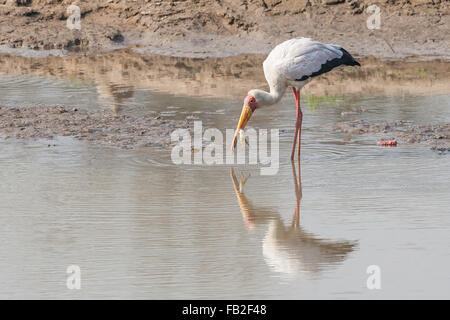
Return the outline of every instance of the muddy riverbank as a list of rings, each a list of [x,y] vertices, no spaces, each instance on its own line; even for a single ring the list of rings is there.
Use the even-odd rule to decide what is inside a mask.
[[[182,121],[156,119],[151,116],[135,116],[123,114],[119,115],[107,110],[92,111],[80,109],[71,109],[60,106],[56,107],[46,107],[34,106],[17,108],[5,107],[0,107],[0,137],[4,139],[13,138],[25,139],[36,138],[50,139],[56,136],[71,136],[81,140],[85,140],[101,144],[128,149],[133,149],[138,147],[161,146],[167,146],[170,142],[170,135],[176,128],[189,128],[188,122]]]
[[[450,16],[449,1],[414,0],[384,1],[377,4],[380,9],[381,24],[379,29],[369,29],[366,22],[374,12],[367,12],[368,7],[374,3],[368,0],[345,0],[339,1],[301,0],[297,1],[277,0],[239,0],[156,1],[140,0],[81,1],[65,0],[61,1],[47,0],[0,0],[0,51],[31,56],[76,52],[95,53],[131,46],[140,52],[192,57],[220,57],[248,53],[266,53],[275,45],[283,40],[295,37],[311,37],[323,42],[332,42],[343,46],[356,56],[372,56],[388,58],[399,58],[414,55],[448,58],[450,45]],[[76,4],[80,8],[81,28],[67,28],[67,20],[71,14],[66,11],[71,4]]]
[[[0,107],[0,135],[2,139],[16,138],[20,139],[41,138],[50,139],[56,136],[71,136],[77,139],[127,149],[155,146],[170,146],[170,135],[176,128],[190,128],[189,121],[164,120],[151,116],[136,116],[124,114],[117,114],[109,110],[100,110],[92,111],[74,108],[29,106],[18,108]],[[400,120],[392,122],[371,123],[365,120],[355,120],[332,124],[332,130],[353,136],[364,134],[372,135],[386,139],[394,139],[402,143],[427,143],[433,151],[450,152],[450,123],[439,124],[419,125],[406,121]]]
[[[334,125],[333,130],[351,135],[370,134],[375,135],[375,134],[383,136],[384,139],[394,139],[402,143],[427,143],[430,147],[433,150],[441,152],[450,152],[450,123],[429,125],[419,125],[406,121],[399,120],[392,122],[373,123],[363,120],[357,120],[355,121],[341,122]]]

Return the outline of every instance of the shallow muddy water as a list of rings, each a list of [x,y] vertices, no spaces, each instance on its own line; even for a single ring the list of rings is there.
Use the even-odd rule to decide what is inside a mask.
[[[380,148],[375,142],[384,135],[351,136],[331,131],[331,123],[353,119],[376,121],[408,120],[417,123],[444,123],[450,121],[450,90],[445,91],[445,78],[424,70],[425,75],[414,66],[407,83],[394,89],[385,83],[387,92],[381,92],[382,82],[371,88],[330,91],[311,90],[302,97],[304,115],[301,172],[289,160],[295,113],[293,98],[288,94],[277,106],[256,112],[249,124],[255,128],[280,128],[280,167],[277,175],[261,176],[257,168],[245,165],[174,165],[168,148],[144,148],[129,150],[100,146],[68,137],[31,140],[8,139],[1,142],[0,163],[0,298],[252,298],[450,298],[450,235],[450,156],[434,152],[425,144],[400,145],[395,148]],[[54,59],[49,67],[44,60],[24,60],[14,56],[8,65],[22,66],[0,72],[0,106],[46,104],[95,109],[111,107],[118,113],[151,113],[167,119],[203,120],[203,127],[234,128],[242,105],[243,92],[263,83],[261,76],[249,77],[251,65],[242,64],[242,75],[218,71],[211,83],[209,77],[180,72],[172,84],[151,80],[142,83],[130,76],[102,79],[94,72],[90,78],[85,70],[99,70],[82,62],[71,75],[66,61]],[[81,290],[68,290],[66,268],[77,264],[81,270]],[[379,265],[381,272],[381,290],[369,290],[366,285],[369,265]],[[186,69],[174,58],[165,57],[158,67],[163,75],[164,66],[174,74],[171,65]],[[418,93],[413,95],[415,80],[422,84]],[[315,87],[327,88],[325,78]],[[182,61],[185,65],[201,63],[195,60]],[[48,72],[57,63],[59,72]],[[346,81],[360,82],[346,74]],[[364,113],[354,113],[362,105]],[[239,66],[239,57],[232,61]]]

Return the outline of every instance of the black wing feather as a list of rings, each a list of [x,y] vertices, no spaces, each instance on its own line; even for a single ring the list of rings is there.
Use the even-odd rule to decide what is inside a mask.
[[[340,47],[340,51],[344,54],[339,58],[336,58],[328,61],[321,66],[320,70],[319,70],[315,72],[310,75],[306,75],[299,79],[296,79],[296,81],[303,81],[309,78],[310,78],[326,73],[330,71],[336,67],[341,65],[356,66],[360,66],[360,63],[353,58],[345,49],[341,48]]]

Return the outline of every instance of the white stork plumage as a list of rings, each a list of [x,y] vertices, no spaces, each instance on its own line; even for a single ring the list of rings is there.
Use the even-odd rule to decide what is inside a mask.
[[[298,150],[297,154],[300,158],[300,148],[302,120],[303,116],[300,105],[300,90],[304,86],[314,77],[327,72],[340,65],[347,65],[351,66],[360,65],[346,50],[337,45],[325,44],[306,38],[301,38],[297,39],[290,39],[276,46],[270,53],[263,64],[265,77],[270,87],[270,92],[257,89],[250,90],[244,101],[244,104],[238,125],[234,137],[232,145],[232,152],[236,144],[240,130],[244,128],[255,110],[262,107],[274,104],[280,100],[285,92],[288,86],[292,86],[295,100],[297,107],[297,118],[295,128],[295,132],[291,156],[291,161],[294,158],[295,148],[298,136]]]

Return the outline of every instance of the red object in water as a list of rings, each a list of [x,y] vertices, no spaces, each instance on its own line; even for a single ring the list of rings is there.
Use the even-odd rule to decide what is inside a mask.
[[[377,145],[380,146],[397,146],[397,142],[394,138],[393,140],[382,140],[378,141]]]

